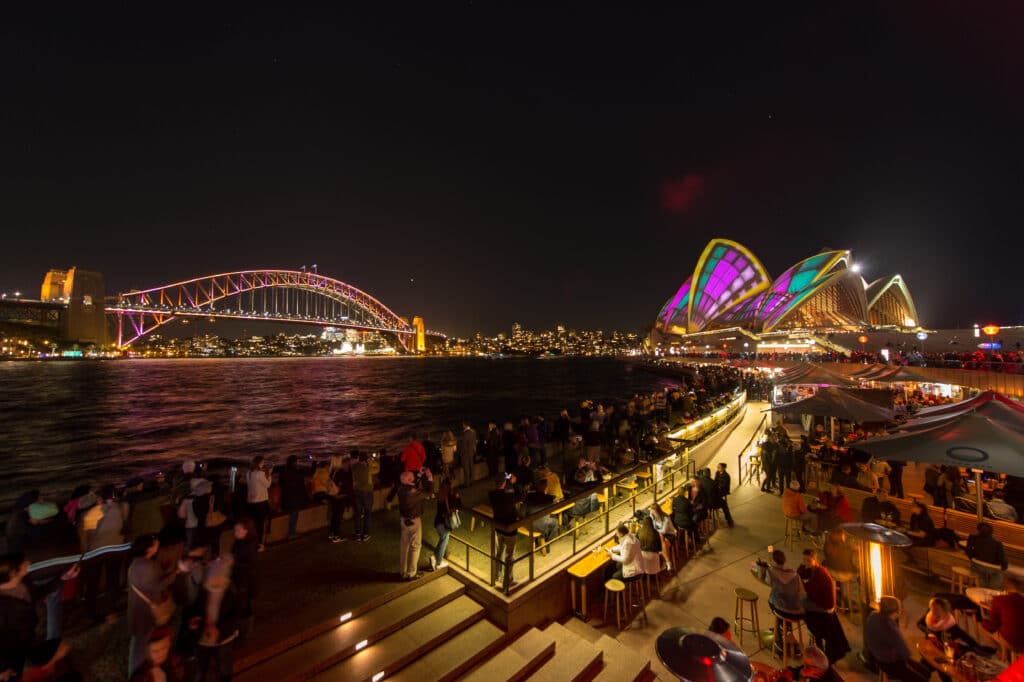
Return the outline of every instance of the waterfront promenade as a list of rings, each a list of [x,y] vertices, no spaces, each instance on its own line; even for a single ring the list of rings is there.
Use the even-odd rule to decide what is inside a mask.
[[[244,666],[246,659],[278,646],[283,641],[369,601],[384,599],[403,585],[398,579],[399,512],[382,510],[373,515],[372,539],[365,544],[349,540],[335,545],[326,541],[326,528],[271,547],[259,557],[262,588],[256,607],[254,631],[249,641],[239,646],[235,656],[236,667]],[[762,631],[771,627],[767,605],[768,588],[753,578],[749,568],[756,557],[764,557],[767,545],[783,546],[784,526],[779,496],[761,493],[756,485],[735,486],[729,502],[737,525],[732,529],[721,527],[712,537],[706,549],[683,565],[678,574],[663,582],[662,596],[647,603],[647,618],[640,617],[622,632],[595,619],[588,625],[649,658],[660,680],[675,679],[658,663],[653,642],[664,629],[675,626],[705,628],[716,615],[731,621],[735,587],[744,587],[758,593]],[[122,623],[71,631],[71,642],[89,664],[81,666],[89,680],[124,680],[127,640]],[[754,402],[722,445],[696,464],[706,467],[725,461],[733,471],[737,454],[757,428],[764,404]],[[852,625],[843,617],[844,628],[854,650],[837,667],[847,680],[874,679],[855,658],[861,642],[860,626]],[[493,483],[483,479],[464,491],[466,507],[483,500]],[[924,609],[927,592],[910,596],[906,604],[911,626]],[[427,559],[434,531],[427,529],[419,566],[422,571],[429,571]],[[801,545],[787,551],[791,564],[798,563]],[[753,655],[753,659],[772,664],[766,650]],[[920,637],[915,630],[904,630],[908,643]],[[593,532],[586,540],[594,543],[604,535]],[[746,651],[755,651],[748,637]],[[425,518],[432,518],[433,510],[428,508]]]

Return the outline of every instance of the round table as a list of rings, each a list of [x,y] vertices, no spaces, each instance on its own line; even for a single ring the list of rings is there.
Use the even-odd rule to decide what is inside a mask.
[[[991,606],[992,599],[996,596],[1004,594],[1004,591],[981,587],[968,587],[965,592],[967,598],[979,605],[987,608]]]

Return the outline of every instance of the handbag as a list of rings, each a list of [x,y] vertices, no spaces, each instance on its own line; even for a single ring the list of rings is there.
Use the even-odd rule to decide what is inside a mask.
[[[449,516],[449,526],[451,530],[456,530],[460,528],[462,524],[460,511],[456,509],[451,512]]]
[[[146,597],[136,586],[131,585],[132,589],[141,600],[146,603],[149,607],[156,626],[162,626],[167,624],[173,616],[176,606],[173,600],[169,597],[159,602],[155,602]]]
[[[210,508],[207,513],[205,528],[215,528],[219,527],[227,521],[226,515],[213,507],[212,502]]]

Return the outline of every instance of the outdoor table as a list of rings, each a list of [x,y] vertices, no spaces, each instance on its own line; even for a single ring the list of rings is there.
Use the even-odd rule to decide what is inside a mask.
[[[612,538],[590,552],[567,569],[570,579],[570,593],[573,612],[584,620],[588,620],[587,580],[596,572],[603,569],[611,560],[609,554],[602,549],[606,548],[610,549],[616,545],[616,540]],[[577,584],[580,589],[580,609],[577,611],[577,603],[576,588]]]
[[[966,597],[978,605],[980,609],[982,618],[988,618],[992,600],[996,596],[1004,594],[1004,591],[981,587],[968,587],[965,592]]]
[[[966,653],[957,663],[946,658],[942,649],[929,639],[925,638],[918,642],[917,649],[924,661],[937,671],[959,682],[976,682],[994,678],[1002,670],[1006,668],[1006,664],[995,658],[983,657],[973,653]],[[963,663],[973,666],[974,675],[971,670],[963,670]]]

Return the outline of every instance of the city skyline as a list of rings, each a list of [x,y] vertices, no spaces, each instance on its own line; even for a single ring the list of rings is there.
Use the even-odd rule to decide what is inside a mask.
[[[1024,193],[1019,190],[1024,58],[1013,40],[1024,13],[1016,7],[897,7],[729,8],[564,6],[541,9],[410,5],[387,14],[365,7],[286,13],[214,9],[202,18],[88,11],[52,17],[16,16],[1,29],[9,104],[2,118],[4,255],[0,259],[0,291],[34,292],[45,270],[76,265],[104,273],[109,294],[235,269],[309,266],[368,291],[406,317],[422,315],[430,327],[452,334],[493,333],[515,319],[530,327],[643,329],[711,237],[735,238],[758,253],[770,273],[782,272],[794,254],[849,247],[868,279],[899,271],[911,286],[924,324],[937,328],[1024,321],[1013,287]]]

